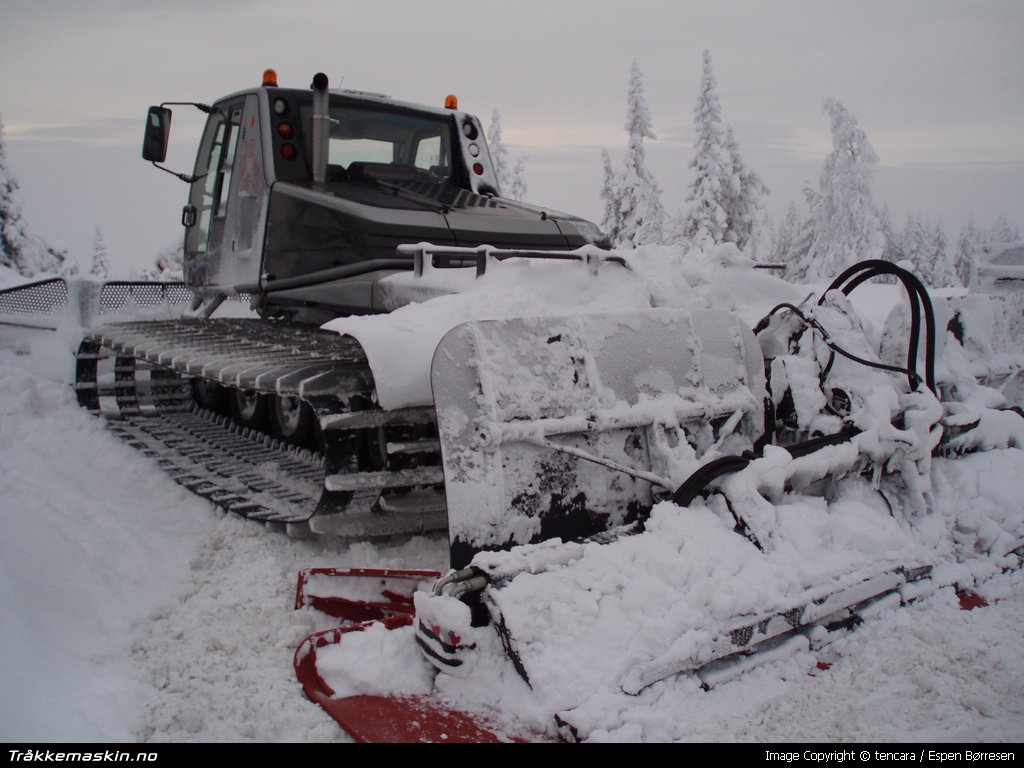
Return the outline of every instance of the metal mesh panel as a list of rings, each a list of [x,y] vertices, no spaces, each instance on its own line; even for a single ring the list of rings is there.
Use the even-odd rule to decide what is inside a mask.
[[[148,316],[155,311],[172,310],[167,316],[181,314],[189,308],[193,298],[193,292],[182,282],[126,281],[109,281],[101,284],[88,280],[66,280],[62,278],[52,278],[45,280],[0,290],[0,324],[46,328],[53,328],[63,314],[85,326],[93,325],[99,315]],[[227,298],[246,306],[251,304],[250,294],[238,294]]]
[[[7,289],[0,291],[0,315],[15,314],[48,314],[64,308],[68,301],[68,290],[66,282],[58,277],[47,280]]]
[[[189,304],[194,294],[181,282],[108,281],[102,286],[100,302],[100,314],[115,312],[135,307],[147,309],[170,305]]]

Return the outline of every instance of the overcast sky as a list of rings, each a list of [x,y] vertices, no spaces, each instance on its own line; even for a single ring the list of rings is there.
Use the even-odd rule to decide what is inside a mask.
[[[500,108],[505,141],[513,157],[525,156],[530,201],[600,219],[601,146],[617,159],[623,155],[626,88],[631,60],[640,65],[658,139],[647,143],[649,161],[670,212],[682,206],[691,177],[693,119],[704,47],[712,52],[724,120],[732,125],[743,157],[771,188],[769,209],[780,216],[808,179],[815,183],[830,145],[829,124],[820,107],[827,97],[837,98],[856,116],[882,160],[874,192],[901,227],[909,212],[943,220],[952,240],[971,213],[986,228],[1000,211],[1024,226],[1024,3],[1020,0],[788,1],[591,0],[334,0],[0,0],[0,113],[4,122],[8,165],[20,183],[26,221],[35,234],[63,241],[87,268],[94,228],[101,227],[115,268],[122,272],[150,265],[156,250],[180,239],[179,217],[186,185],[146,164],[139,155],[146,106],[173,99],[206,101],[257,84],[264,67],[277,68],[282,85],[307,87],[316,70],[328,73],[332,85],[381,92],[401,99],[439,105],[449,91],[458,94],[461,107],[488,122],[492,109]],[[190,171],[201,119],[180,108],[175,113],[170,166]]]

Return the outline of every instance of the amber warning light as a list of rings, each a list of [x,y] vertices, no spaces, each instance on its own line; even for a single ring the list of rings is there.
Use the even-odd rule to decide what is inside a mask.
[[[458,99],[456,95],[450,94],[445,97],[444,103],[444,107],[450,109],[458,109]]]
[[[262,86],[265,87],[275,87],[278,85],[276,69],[268,68],[263,71]]]

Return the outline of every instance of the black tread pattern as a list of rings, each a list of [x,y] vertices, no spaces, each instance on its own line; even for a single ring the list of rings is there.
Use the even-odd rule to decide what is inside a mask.
[[[78,353],[76,390],[80,404],[105,416],[114,432],[152,458],[177,482],[228,511],[265,522],[288,524],[297,534],[314,530],[347,537],[362,538],[439,530],[447,527],[440,487],[404,486],[408,481],[440,478],[439,465],[434,472],[429,463],[418,471],[362,466],[350,447],[360,444],[358,432],[378,428],[362,426],[348,430],[327,426],[340,415],[372,406],[374,382],[365,355],[356,340],[305,325],[252,319],[180,320],[114,323],[86,332]],[[324,454],[297,448],[198,407],[192,399],[190,376],[228,386],[299,397],[312,407],[317,419],[327,429]],[[421,509],[412,504],[379,503],[383,494],[435,500]],[[432,409],[409,409],[415,413],[398,414],[416,424],[433,421]],[[343,490],[332,490],[327,478],[354,478]]]

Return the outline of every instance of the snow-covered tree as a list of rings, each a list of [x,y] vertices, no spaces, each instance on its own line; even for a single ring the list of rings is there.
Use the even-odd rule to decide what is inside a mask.
[[[93,256],[90,274],[102,279],[109,277],[109,258],[101,229],[97,226],[94,233],[93,244]]]
[[[662,242],[664,215],[660,199],[661,191],[647,167],[645,150],[643,142],[645,138],[655,139],[650,111],[647,105],[641,72],[635,60],[631,66],[629,88],[627,98],[627,117],[625,127],[629,135],[627,151],[622,169],[614,178],[614,183],[605,188],[615,196],[611,199],[618,204],[615,217],[620,224],[618,235],[612,242],[618,247],[634,248],[640,245]]]
[[[498,109],[494,109],[491,118],[487,133],[487,138],[493,166],[500,190],[502,195],[511,199],[519,201],[525,200],[527,189],[525,177],[525,158],[519,157],[512,164],[509,152],[502,139],[501,115]]]
[[[966,287],[970,287],[973,277],[977,250],[982,241],[982,236],[971,216],[958,237],[956,253],[954,257],[954,267],[961,284]]]
[[[69,277],[78,274],[79,270],[77,259],[69,253],[65,244],[59,240],[54,244],[49,244],[37,239],[37,245],[40,262],[44,271],[50,272],[62,277]]]
[[[0,265],[8,267],[25,276],[33,276],[39,267],[35,260],[32,246],[17,197],[18,184],[7,166],[2,121],[0,121]]]
[[[997,243],[1010,242],[1014,242],[1021,239],[1020,232],[1015,228],[1011,226],[1005,214],[1000,213],[997,217],[991,229],[989,237],[989,242]]]
[[[690,165],[696,176],[686,199],[691,205],[684,231],[696,244],[725,242],[729,223],[729,213],[722,205],[733,193],[733,163],[726,146],[726,134],[722,124],[716,81],[713,73],[710,52],[706,49],[703,54],[703,68],[700,90],[694,112],[694,124],[696,131],[695,155]]]
[[[881,210],[879,216],[880,226],[884,241],[882,258],[893,263],[897,263],[904,258],[901,239],[895,230],[888,205],[886,203]]]
[[[750,235],[743,249],[745,254],[755,261],[760,262],[769,262],[773,261],[775,234],[774,223],[770,214],[766,209],[762,208],[755,221]]]
[[[948,240],[941,220],[932,231],[931,243],[930,268],[931,284],[935,287],[947,287],[963,285],[958,277],[948,250]]]
[[[62,243],[52,245],[38,237],[29,234],[17,197],[18,184],[6,165],[6,153],[4,145],[2,120],[0,123],[0,265],[6,266],[27,277],[33,277],[39,272],[50,272],[63,276],[75,275],[78,270],[77,262]]]
[[[746,166],[740,156],[738,147],[731,127],[727,127],[725,146],[730,165],[730,175],[727,195],[722,204],[726,214],[726,228],[725,241],[735,243],[741,250],[745,250],[753,235],[759,212],[763,207],[763,200],[768,194],[768,189],[757,174]]]
[[[800,230],[801,221],[795,201],[791,201],[786,213],[777,229],[773,239],[771,260],[777,263],[790,264],[793,256],[793,249]]]
[[[511,199],[518,201],[525,201],[527,193],[527,185],[525,177],[525,158],[519,157],[516,161],[513,168],[509,192]]]
[[[601,197],[604,203],[604,212],[601,224],[602,228],[613,244],[618,243],[622,233],[621,196],[618,186],[618,176],[613,169],[611,159],[607,149],[602,148],[603,178]]]
[[[901,247],[905,261],[908,262],[925,283],[931,286],[935,285],[932,266],[933,243],[929,225],[919,217],[909,214],[901,239]]]
[[[507,149],[504,145],[502,138],[501,116],[499,111],[496,107],[492,112],[491,119],[487,133],[487,141],[493,166],[499,187],[503,195],[507,193],[511,183],[508,154]]]
[[[888,204],[884,204],[879,213],[879,219],[883,242],[881,258],[895,264],[901,262],[904,258],[902,247],[902,239],[895,230]],[[879,282],[893,284],[897,282],[896,276],[884,275],[875,279]]]
[[[879,217],[872,202],[871,185],[878,160],[873,148],[854,117],[836,99],[827,99],[822,110],[830,117],[833,149],[824,162],[819,191],[807,190],[811,212],[810,221],[811,238],[807,253],[796,271],[796,277],[812,281],[828,279],[859,260],[880,258],[883,251],[883,239]]]

